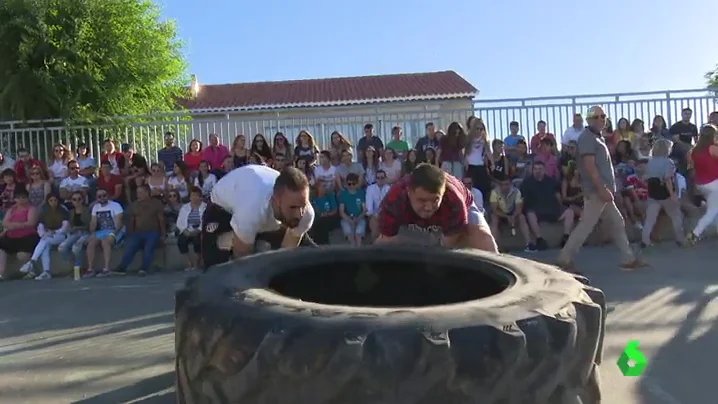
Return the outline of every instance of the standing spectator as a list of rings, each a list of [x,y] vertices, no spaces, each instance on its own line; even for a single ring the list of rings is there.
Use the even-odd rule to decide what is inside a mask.
[[[249,164],[249,152],[246,146],[246,139],[244,135],[237,135],[234,140],[232,146],[231,154],[233,163],[233,168],[238,168],[243,166]],[[209,161],[210,166],[214,167],[212,161]]]
[[[362,188],[364,184],[364,176],[365,172],[363,166],[359,163],[353,162],[353,158],[351,150],[346,150],[342,152],[341,159],[341,163],[336,168],[336,176],[335,189],[342,190],[346,188],[347,184],[347,176],[352,173],[357,175],[359,179],[359,188]]]
[[[361,182],[361,187],[364,188],[364,187],[375,183],[375,179],[376,173],[379,168],[379,155],[376,149],[372,146],[368,146],[364,151],[364,155],[361,158],[361,163],[363,167],[364,171],[364,181]]]
[[[190,189],[190,198],[189,202],[183,205],[179,212],[176,223],[177,239],[177,246],[181,254],[187,256],[188,262],[188,266],[185,270],[191,270],[200,268],[201,251],[200,233],[202,222],[202,218],[206,209],[206,203],[202,201],[203,193],[200,188],[194,187]],[[194,254],[190,254],[189,247],[190,243],[193,247]]]
[[[311,202],[315,212],[315,219],[309,234],[312,239],[319,245],[328,245],[330,241],[329,237],[331,231],[337,227],[338,220],[338,208],[335,194],[327,191],[327,188],[318,182],[315,186],[315,192]]]
[[[96,194],[97,202],[91,209],[90,231],[90,235],[87,242],[87,260],[88,270],[84,273],[83,278],[98,276],[102,277],[110,275],[109,268],[113,244],[121,240],[124,235],[123,220],[123,209],[119,203],[109,200],[107,191],[99,188]],[[101,244],[104,262],[103,270],[99,273],[93,269],[97,244]]]
[[[341,224],[344,235],[352,246],[360,246],[364,237],[366,228],[366,222],[365,218],[366,214],[366,200],[364,192],[361,190],[359,178],[355,173],[349,173],[346,178],[347,187],[339,192],[339,213],[342,219]]]
[[[256,134],[254,137],[250,146],[249,155],[257,159],[257,164],[266,164],[271,161],[272,157],[272,150],[265,137],[261,134]]]
[[[313,165],[316,161],[317,155],[319,152],[316,142],[312,135],[306,129],[299,132],[295,142],[296,144],[294,151],[294,160],[302,160],[306,161],[308,165]]]
[[[466,164],[465,159],[465,150],[467,138],[466,134],[462,126],[459,122],[452,122],[448,127],[446,136],[443,136],[439,142],[439,147],[436,157],[441,169],[459,179],[463,178],[464,168]]]
[[[122,156],[118,162],[118,165],[120,169],[120,174],[122,175],[126,182],[131,182],[136,176],[146,176],[149,172],[149,168],[148,163],[145,157],[135,152],[134,148],[130,143],[126,143],[121,146]]]
[[[87,179],[89,187],[92,189],[95,187],[96,176],[97,168],[98,168],[96,160],[89,154],[89,148],[85,142],[80,142],[77,146],[77,158],[76,160],[79,165],[79,174]]]
[[[29,197],[29,202],[34,206],[38,207],[44,203],[47,197],[52,191],[52,183],[43,175],[45,175],[44,171],[39,166],[35,166],[29,169],[29,180],[26,185],[26,187]]]
[[[541,119],[537,124],[537,133],[531,138],[530,143],[530,149],[532,153],[537,153],[541,146],[541,143],[546,139],[550,139],[552,144],[556,144],[556,140],[554,134],[547,132],[547,123]]]
[[[138,200],[133,203],[130,208],[130,219],[128,223],[127,236],[125,243],[125,247],[120,264],[112,273],[125,274],[136,254],[142,249],[143,251],[141,266],[137,273],[138,276],[145,276],[150,269],[155,250],[165,237],[165,225],[163,207],[162,202],[150,197],[149,185],[140,185],[137,189]],[[177,161],[175,166],[183,162]]]
[[[71,150],[63,144],[58,143],[53,146],[51,163],[48,167],[51,177],[50,177],[54,189],[56,190],[61,180],[65,178],[68,174],[68,164],[70,160],[73,160],[73,156]]]
[[[183,160],[185,164],[190,172],[195,172],[198,170],[200,162],[203,161],[202,144],[200,140],[196,139],[192,139],[189,144],[189,151],[184,155]]]
[[[202,150],[203,157],[202,159],[209,162],[211,167],[220,167],[225,157],[230,154],[226,146],[220,144],[219,137],[215,134],[211,134],[209,137],[209,145]],[[233,146],[233,151],[237,141],[236,137]]]
[[[672,141],[665,139],[660,139],[654,143],[651,153],[652,157],[646,165],[646,177],[648,196],[646,207],[646,217],[642,231],[642,247],[645,248],[651,245],[651,233],[661,210],[664,210],[672,222],[676,241],[682,246],[685,241],[683,230],[683,218],[674,182],[675,167],[673,161],[668,157],[672,147]]]
[[[373,147],[377,152],[380,156],[383,153],[384,145],[382,141],[379,137],[375,135],[374,130],[374,124],[369,123],[364,126],[364,137],[358,140],[356,148],[359,156],[362,156],[368,147]]]
[[[630,144],[634,144],[634,134],[630,127],[628,119],[622,116],[617,123],[617,127],[615,132],[616,140],[620,142],[620,141],[624,141]]]
[[[209,198],[212,190],[217,181],[215,174],[211,173],[209,169],[209,163],[205,161],[202,161],[199,166],[198,174],[194,181],[194,185],[200,189],[202,194],[204,198]]]
[[[369,186],[366,191],[365,201],[366,205],[366,214],[369,220],[369,224],[371,235],[376,238],[379,234],[379,229],[378,214],[380,205],[390,188],[390,184],[388,181],[388,176],[386,172],[382,170],[379,170],[376,175],[376,183]]]
[[[516,121],[511,121],[509,124],[509,128],[510,132],[508,136],[505,137],[503,142],[506,146],[506,150],[507,154],[512,155],[514,154],[517,142],[521,140],[526,141],[523,135],[519,135],[520,128],[520,124]]]
[[[494,139],[492,142],[491,158],[487,167],[492,184],[496,185],[499,181],[509,177],[509,172],[510,166],[508,157],[504,153],[504,143],[499,139]]]
[[[469,128],[467,135],[467,143],[465,152],[466,168],[467,175],[471,178],[473,185],[479,189],[483,196],[482,204],[489,207],[489,200],[491,188],[491,179],[489,173],[489,168],[491,164],[491,151],[488,144],[486,128],[484,122],[479,118],[472,116],[466,121]]]
[[[111,172],[116,175],[120,175],[120,170],[119,163],[123,156],[121,152],[117,150],[115,145],[113,141],[109,139],[103,140],[103,150],[100,156],[100,164],[106,161],[110,163],[112,168]]]
[[[540,251],[547,249],[548,245],[541,232],[540,223],[544,222],[549,223],[563,222],[564,234],[562,242],[566,240],[571,232],[574,222],[573,210],[564,210],[560,190],[560,183],[555,179],[546,175],[544,163],[535,160],[532,167],[532,175],[523,180],[520,189],[524,204],[524,209],[529,228],[535,240],[527,245],[526,252]]]
[[[67,166],[69,174],[59,183],[59,197],[70,206],[72,206],[70,199],[72,194],[75,192],[80,192],[84,197],[86,202],[89,201],[88,195],[89,191],[89,184],[87,178],[79,175],[80,171],[79,163],[72,159]]]
[[[495,238],[500,237],[500,225],[503,223],[510,227],[512,236],[516,236],[516,227],[518,227],[523,238],[528,251],[534,251],[536,247],[532,247],[531,242],[530,233],[526,218],[523,212],[523,200],[521,191],[513,185],[508,176],[504,176],[497,179],[499,184],[495,189],[491,191],[490,199],[491,203],[491,212],[490,227]]]
[[[3,275],[7,265],[7,256],[17,254],[19,259],[24,260],[28,259],[39,241],[39,239],[36,229],[38,218],[38,213],[37,208],[29,204],[27,191],[23,187],[19,187],[14,191],[15,203],[4,216],[2,223],[2,232],[0,232],[0,280],[3,280]]]
[[[172,191],[176,191],[179,195],[182,201],[186,201],[189,196],[189,188],[192,183],[189,173],[183,161],[176,161],[173,167],[173,174],[167,181],[168,190]]]
[[[690,122],[693,112],[691,108],[684,108],[681,113],[682,120],[673,124],[669,130],[674,142],[682,142],[690,145],[698,136],[698,130],[696,125]]]
[[[609,235],[621,252],[622,258],[621,266],[625,271],[647,266],[643,261],[637,259],[631,250],[624,225],[624,220],[614,201],[614,194],[616,190],[614,171],[607,146],[601,135],[601,131],[606,125],[606,114],[600,106],[594,106],[589,110],[588,126],[580,135],[578,141],[578,167],[584,198],[583,216],[576,227],[571,233],[559,255],[557,264],[564,269],[575,272],[573,265],[573,257],[584,243],[600,219],[606,224]]]
[[[273,138],[272,147],[272,155],[275,160],[276,156],[280,154],[284,157],[285,161],[293,161],[293,151],[292,146],[285,136],[282,132],[277,132]]]
[[[46,203],[41,207],[38,222],[37,233],[40,238],[34,250],[30,260],[21,267],[20,271],[25,274],[24,279],[44,280],[51,279],[50,254],[50,250],[52,246],[56,246],[64,241],[69,230],[68,211],[60,202],[58,196],[54,194],[50,194],[47,198]],[[42,273],[36,276],[34,269],[39,259],[41,261]]]
[[[0,185],[0,208],[3,212],[7,211],[11,208],[15,201],[15,191],[17,187],[22,185],[17,184],[15,174],[12,169],[7,169],[2,172],[2,182]]]
[[[183,160],[183,152],[179,147],[175,145],[175,135],[171,132],[166,132],[164,138],[165,146],[157,152],[158,161],[161,162],[165,170],[165,174],[168,176],[172,174],[172,168],[175,162]]]
[[[401,138],[403,133],[401,126],[394,126],[392,129],[392,139],[386,146],[387,149],[392,149],[396,155],[396,159],[400,161],[404,161],[409,150],[409,146],[407,142]]]
[[[401,176],[402,165],[400,160],[397,157],[395,152],[393,148],[387,147],[384,152],[382,161],[379,166],[379,169],[384,171],[386,175],[386,181],[390,184],[398,180]]]
[[[14,169],[15,164],[15,160],[10,157],[5,155],[4,153],[0,153],[0,172],[2,172],[7,169],[10,168],[10,169]]]
[[[97,190],[103,190],[107,193],[109,200],[121,203],[124,198],[123,189],[123,180],[121,176],[112,173],[112,166],[110,161],[106,160],[101,163],[99,176],[97,182]]]
[[[331,153],[325,150],[320,152],[319,159],[319,164],[313,170],[313,176],[315,179],[317,185],[321,185],[323,187],[329,192],[333,192],[337,173],[336,167],[331,164]]]
[[[688,241],[694,244],[699,240],[703,232],[711,223],[716,223],[718,216],[718,127],[714,125],[709,124],[703,126],[696,145],[690,153],[690,157],[693,164],[695,176],[695,183],[699,192],[705,197],[707,208],[705,213],[700,219],[692,232],[688,234]]]
[[[411,173],[414,169],[420,162],[418,159],[418,154],[416,150],[412,149],[407,154],[406,161],[404,161],[402,168],[402,176]]]
[[[82,252],[89,236],[89,228],[91,220],[91,212],[85,204],[84,195],[80,192],[73,192],[71,199],[73,206],[69,213],[69,230],[66,239],[58,246],[58,251],[70,260],[76,268],[82,266]]]
[[[44,178],[49,179],[49,173],[46,166],[39,160],[31,156],[27,148],[22,147],[17,150],[17,161],[15,162],[14,169],[17,183],[26,184],[29,180],[29,173],[32,167],[38,167],[44,173]]]
[[[341,156],[344,150],[351,150],[352,144],[344,137],[342,133],[338,131],[333,131],[330,137],[330,146],[329,150],[331,157],[331,164],[335,166],[339,165],[341,160]]]
[[[533,158],[533,163],[543,163],[545,174],[558,182],[560,173],[559,168],[559,159],[553,152],[554,140],[548,137],[544,137],[540,142],[539,147],[537,148]]]
[[[439,141],[437,137],[435,126],[433,122],[428,122],[425,126],[425,135],[419,139],[417,141],[414,148],[417,152],[419,161],[426,161],[425,152],[429,147],[433,150],[438,149],[439,145]],[[477,119],[476,116],[472,118]],[[468,118],[471,119],[472,117]]]
[[[666,122],[663,116],[657,114],[653,119],[651,128],[650,132],[652,140],[654,141],[660,138],[664,138],[672,141],[672,136],[669,130],[668,130]]]
[[[577,141],[580,134],[584,129],[584,119],[581,113],[576,113],[573,117],[573,121],[572,126],[567,129],[564,133],[561,139],[562,146],[568,145],[570,141]]]

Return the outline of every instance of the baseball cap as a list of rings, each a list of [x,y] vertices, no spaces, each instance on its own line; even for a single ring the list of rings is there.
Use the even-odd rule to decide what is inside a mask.
[[[121,151],[123,152],[133,150],[133,148],[132,144],[128,143],[123,143],[121,146]]]

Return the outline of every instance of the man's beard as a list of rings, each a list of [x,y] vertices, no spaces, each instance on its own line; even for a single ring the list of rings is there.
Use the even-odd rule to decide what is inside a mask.
[[[275,215],[275,219],[281,223],[289,228],[294,228],[298,226],[300,220],[298,219],[290,219],[288,218],[284,215],[283,214],[280,209],[275,209],[274,211]]]

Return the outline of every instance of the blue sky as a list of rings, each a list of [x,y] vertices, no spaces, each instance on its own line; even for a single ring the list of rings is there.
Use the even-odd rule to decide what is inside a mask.
[[[479,0],[410,1],[400,0],[345,2],[322,0],[289,1],[267,0],[161,0],[164,17],[177,20],[180,37],[185,40],[190,69],[205,84],[333,77],[448,70],[455,70],[481,90],[480,99],[701,88],[705,85],[704,74],[718,63],[715,24],[715,0],[606,0],[599,2],[509,0],[504,2]]]

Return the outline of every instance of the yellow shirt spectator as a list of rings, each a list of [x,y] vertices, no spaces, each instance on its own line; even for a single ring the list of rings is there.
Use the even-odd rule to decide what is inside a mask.
[[[517,188],[512,186],[512,187],[508,193],[504,194],[496,190],[491,190],[490,200],[491,206],[501,210],[505,214],[509,215],[513,214],[516,208],[516,205],[523,202],[522,196],[520,190]]]

